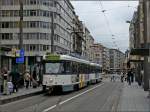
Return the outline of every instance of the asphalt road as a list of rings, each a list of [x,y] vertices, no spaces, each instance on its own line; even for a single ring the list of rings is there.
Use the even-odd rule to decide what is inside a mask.
[[[121,95],[123,84],[119,82],[112,82],[107,81],[94,85],[92,85],[81,90],[69,93],[60,94],[56,95],[50,95],[44,94],[36,96],[35,96],[21,100],[10,103],[9,104],[1,105],[0,112],[53,112],[59,111],[62,112],[84,112],[82,111],[89,112],[93,111],[97,112],[104,111],[108,111],[115,112],[117,109],[118,104],[120,95]]]

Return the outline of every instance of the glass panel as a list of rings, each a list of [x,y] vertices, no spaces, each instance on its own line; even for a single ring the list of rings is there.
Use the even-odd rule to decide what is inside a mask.
[[[61,63],[46,63],[45,66],[45,73],[48,74],[56,74],[63,73],[64,69],[63,64]]]

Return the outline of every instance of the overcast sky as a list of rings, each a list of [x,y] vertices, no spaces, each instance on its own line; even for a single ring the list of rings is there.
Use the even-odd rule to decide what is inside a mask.
[[[101,7],[100,1],[72,1],[72,3],[75,9],[77,15],[79,15],[80,20],[83,21],[90,31],[95,40],[95,42],[99,42],[106,46],[110,48],[118,48],[122,51],[124,52],[127,48],[128,50],[129,42],[129,24],[126,23],[127,20],[131,20],[134,12],[135,11],[137,10],[138,1],[101,1],[102,5]],[[106,18],[104,15],[102,11],[102,10],[106,10],[105,12]],[[114,36],[111,35],[113,34]]]

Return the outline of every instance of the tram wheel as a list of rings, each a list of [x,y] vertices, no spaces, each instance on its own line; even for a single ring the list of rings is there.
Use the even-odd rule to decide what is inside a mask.
[[[53,87],[50,87],[48,91],[49,94],[51,94],[53,90]]]
[[[46,85],[43,85],[42,91],[45,92],[46,90]]]

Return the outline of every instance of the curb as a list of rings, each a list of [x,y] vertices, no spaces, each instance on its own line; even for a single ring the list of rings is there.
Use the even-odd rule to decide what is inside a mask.
[[[44,93],[42,92],[44,91],[41,90],[31,93],[24,94],[19,96],[20,95],[16,96],[12,97],[13,98],[0,99],[0,105],[1,105],[13,102],[13,101],[17,101],[23,99],[33,96],[38,95]]]

